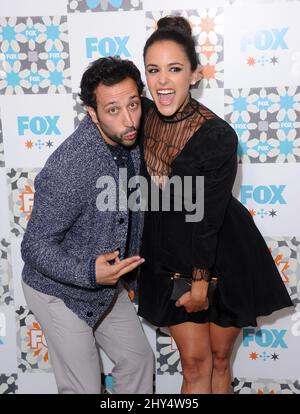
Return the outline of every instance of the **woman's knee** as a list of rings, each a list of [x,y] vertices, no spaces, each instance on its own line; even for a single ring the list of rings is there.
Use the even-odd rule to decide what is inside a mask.
[[[211,354],[207,352],[207,354],[199,356],[188,356],[190,357],[182,356],[181,358],[181,362],[183,373],[185,380],[189,382],[193,382],[197,381],[201,377],[206,376],[210,374],[212,369],[212,361]]]
[[[213,369],[221,371],[227,370],[228,369],[230,365],[230,361],[231,353],[227,351],[217,351],[212,353],[213,367]]]

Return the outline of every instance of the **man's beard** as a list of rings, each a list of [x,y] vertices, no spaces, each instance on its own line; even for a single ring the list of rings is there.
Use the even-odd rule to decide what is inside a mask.
[[[137,130],[137,128],[133,127],[128,128],[125,132],[121,134],[121,136],[112,135],[102,126],[97,113],[96,114],[98,122],[98,126],[103,133],[111,140],[119,145],[122,145],[126,147],[130,147],[134,145],[136,143],[136,139],[132,142],[126,143],[128,142],[124,141],[124,136],[130,133],[138,131]]]

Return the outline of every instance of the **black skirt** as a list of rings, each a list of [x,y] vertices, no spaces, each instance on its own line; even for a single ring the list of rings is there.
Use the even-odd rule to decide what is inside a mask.
[[[176,307],[174,301],[170,300],[173,284],[169,273],[165,269],[166,261],[172,261],[172,252],[168,252],[167,258],[160,249],[160,240],[166,236],[161,233],[161,212],[145,212],[145,219],[142,256],[146,259],[141,268],[138,284],[139,307],[138,314],[156,326],[169,326],[186,322],[204,323],[211,322],[223,327],[234,327],[257,326],[257,317],[268,315],[273,312],[293,305],[283,281],[265,241],[256,226],[249,212],[239,201],[232,197],[227,208],[222,226],[219,232],[215,264],[212,270],[213,274],[218,276],[218,285],[213,302],[208,310],[192,313],[187,313],[184,307]],[[173,252],[174,263],[179,252]]]

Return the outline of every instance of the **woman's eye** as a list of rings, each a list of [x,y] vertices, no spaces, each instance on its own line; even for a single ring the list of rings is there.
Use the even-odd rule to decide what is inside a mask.
[[[150,69],[149,68],[148,73],[152,74],[153,73],[157,73],[158,71],[159,70],[152,68],[154,69]]]
[[[172,67],[170,70],[173,72],[177,72],[181,71],[181,68],[179,67]]]

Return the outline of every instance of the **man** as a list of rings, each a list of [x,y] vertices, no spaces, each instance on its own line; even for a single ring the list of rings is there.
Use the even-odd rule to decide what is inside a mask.
[[[115,58],[102,58],[92,63],[82,77],[80,96],[88,112],[76,131],[50,156],[45,166],[36,178],[34,206],[22,244],[22,257],[25,263],[23,271],[23,288],[26,300],[41,326],[46,338],[59,393],[100,393],[100,363],[96,345],[103,349],[115,364],[113,371],[113,393],[152,393],[153,371],[153,355],[133,306],[123,285],[123,276],[137,268],[144,261],[138,256],[141,227],[140,212],[132,212],[122,209],[99,209],[97,198],[100,191],[98,178],[109,176],[113,178],[117,188],[127,183],[119,182],[119,167],[127,168],[128,178],[138,175],[140,158],[138,148],[135,144],[141,116],[141,95],[143,87],[139,71],[132,62]]]

